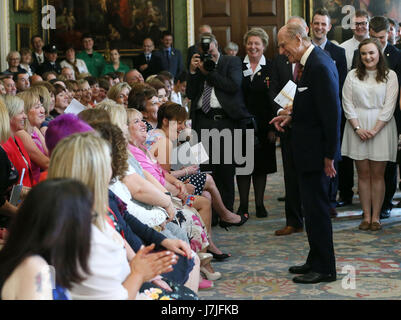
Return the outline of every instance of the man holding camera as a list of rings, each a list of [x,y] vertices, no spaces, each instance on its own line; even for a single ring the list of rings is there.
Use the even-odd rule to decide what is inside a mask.
[[[209,164],[201,166],[202,170],[212,171],[213,177],[220,192],[225,206],[228,210],[233,211],[234,197],[234,186],[235,166],[233,158],[233,148],[234,129],[247,122],[251,117],[245,106],[241,89],[242,77],[242,61],[237,57],[220,55],[216,38],[210,33],[201,34],[199,53],[194,54],[191,59],[189,70],[186,93],[191,102],[190,116],[192,120],[192,125],[209,154]],[[222,131],[228,129],[231,134],[230,139],[223,139]],[[202,140],[201,130],[210,130],[204,131],[204,138]],[[219,155],[219,161],[212,161]],[[205,132],[209,132],[209,137],[205,136]],[[210,132],[213,128],[215,132]]]

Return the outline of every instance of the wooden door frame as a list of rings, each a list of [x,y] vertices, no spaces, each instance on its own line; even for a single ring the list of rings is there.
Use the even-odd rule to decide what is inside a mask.
[[[195,43],[195,34],[196,30],[195,29],[195,22],[194,5],[194,1],[200,1],[198,0],[187,0],[187,37],[188,47],[194,45]],[[285,21],[289,20],[287,19],[292,16],[292,0],[285,0],[284,3],[284,13],[285,11],[284,21]]]

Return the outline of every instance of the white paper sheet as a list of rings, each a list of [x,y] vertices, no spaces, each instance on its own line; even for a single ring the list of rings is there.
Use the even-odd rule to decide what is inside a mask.
[[[77,115],[82,111],[88,108],[86,108],[86,107],[77,100],[75,99],[74,98],[64,112],[65,113],[71,113]]]
[[[296,92],[297,86],[293,81],[289,80],[288,82],[280,92],[274,100],[277,104],[278,104],[283,108],[292,103]]]

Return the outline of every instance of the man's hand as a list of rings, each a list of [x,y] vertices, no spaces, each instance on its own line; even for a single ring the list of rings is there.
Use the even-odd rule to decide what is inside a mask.
[[[325,173],[328,177],[333,178],[336,176],[336,171],[334,167],[334,160],[326,158],[324,158],[324,169]]]
[[[195,73],[196,71],[199,67],[201,62],[199,54],[196,53],[192,56],[189,68],[191,73]]]
[[[292,117],[289,115],[281,115],[272,119],[269,123],[270,124],[274,124],[275,127],[277,131],[282,132],[286,131],[282,128],[288,125],[291,121]]]
[[[143,71],[147,69],[148,68],[148,64],[143,64],[145,65],[141,65],[139,68],[140,71]]]
[[[200,56],[199,54],[194,54],[191,59],[190,68],[189,68],[191,73],[195,73],[198,68],[200,70],[202,74],[206,75],[210,73],[209,72],[205,70],[203,65],[203,61],[201,61]]]

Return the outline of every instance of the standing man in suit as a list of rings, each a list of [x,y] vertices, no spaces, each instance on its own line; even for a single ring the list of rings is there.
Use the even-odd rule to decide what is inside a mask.
[[[300,62],[298,87],[294,98],[292,115],[277,116],[270,122],[275,124],[277,130],[284,131],[283,127],[291,123],[293,132],[292,145],[300,189],[301,199],[310,249],[306,263],[301,266],[294,266],[289,269],[290,273],[302,274],[293,278],[293,282],[306,284],[336,281],[336,270],[331,221],[329,211],[329,180],[337,174],[333,163],[340,158],[340,132],[341,110],[339,95],[339,87],[338,72],[332,59],[322,50],[312,44],[303,27],[296,24],[288,24],[281,28],[278,34],[278,42],[280,53],[286,55],[290,62]]]
[[[45,53],[45,61],[39,68],[36,72],[37,73],[42,76],[44,73],[52,71],[56,72],[59,75],[61,72],[61,67],[57,60],[58,55],[56,46],[54,45],[48,44],[50,45],[46,45],[43,49]]]
[[[204,66],[204,62],[200,58],[200,54],[194,54],[191,59],[186,90],[187,97],[191,100],[191,106],[190,117],[192,120],[192,128],[197,132],[199,140],[202,136],[200,130],[205,129],[211,130],[216,128],[220,134],[222,130],[230,130],[233,137],[233,131],[241,120],[244,124],[246,119],[252,118],[245,106],[241,89],[242,79],[242,62],[238,57],[224,56],[219,53],[217,39],[211,34],[203,34],[202,37],[207,37],[211,40],[208,52],[217,66],[213,70],[207,71]],[[229,211],[233,211],[234,201],[234,187],[235,165],[233,161],[231,152],[231,159],[225,159],[224,154],[227,141],[219,138],[223,143],[219,146],[213,138],[213,143],[209,143],[209,160],[211,163],[215,153],[220,155],[220,164],[212,164],[200,166],[208,171],[212,171],[213,177],[220,192],[224,204]],[[223,160],[231,160],[227,165]],[[202,52],[201,47],[198,51]]]
[[[156,53],[160,57],[162,66],[162,70],[166,70],[170,72],[174,77],[178,76],[183,70],[183,64],[181,51],[172,47],[173,43],[173,36],[169,31],[164,31],[162,34],[161,43],[162,45],[159,52]]]
[[[329,14],[326,9],[317,9],[313,15],[311,25],[312,44],[328,53],[335,63],[339,76],[339,91],[340,103],[342,99],[342,89],[347,73],[347,64],[346,60],[345,49],[336,45],[327,39],[327,35],[332,26]],[[341,160],[339,163],[335,162],[335,167],[340,173],[330,180],[329,194],[330,202],[330,211],[331,217],[336,217],[337,213],[336,208],[338,204],[336,200],[339,180],[342,174],[349,175],[349,170],[347,171],[347,167],[342,165]],[[345,123],[345,118],[343,115],[342,124],[342,129],[344,129]]]
[[[280,133],[280,140],[283,164],[285,191],[285,205],[286,227],[275,231],[275,236],[284,236],[303,231],[303,218],[301,206],[300,192],[291,142],[292,132],[291,128],[287,127],[285,131]],[[291,113],[290,108],[284,109],[274,101],[275,98],[287,83],[291,80],[297,83],[297,79],[299,63],[290,62],[285,55],[280,54],[273,60],[269,91],[275,115],[286,115]],[[294,23],[304,27],[308,35],[309,29],[304,19],[297,16],[289,17],[287,23]]]
[[[153,41],[150,37],[143,40],[143,53],[135,57],[134,62],[134,68],[140,71],[144,79],[151,75],[157,74],[162,71],[161,60],[159,56],[153,54],[154,49],[155,49]]]
[[[369,27],[369,34],[371,38],[375,38],[380,41],[385,59],[389,68],[397,74],[399,84],[401,84],[401,52],[395,47],[388,42],[388,33],[390,28],[390,24],[387,18],[383,16],[376,16],[371,19]],[[385,219],[390,217],[392,208],[393,208],[392,200],[396,191],[397,185],[397,163],[388,161],[385,172],[385,195],[380,215],[380,219]],[[397,129],[397,133],[401,134],[401,114],[399,102],[397,98],[397,104],[394,113],[394,117],[396,121]],[[359,53],[357,49],[354,54],[353,63],[353,67],[355,69],[359,55]]]
[[[34,73],[39,69],[40,65],[44,63],[45,59],[44,53],[43,49],[44,45],[42,38],[38,35],[34,35],[31,39],[31,44],[33,49],[32,58],[32,62],[30,66],[33,73]]]

